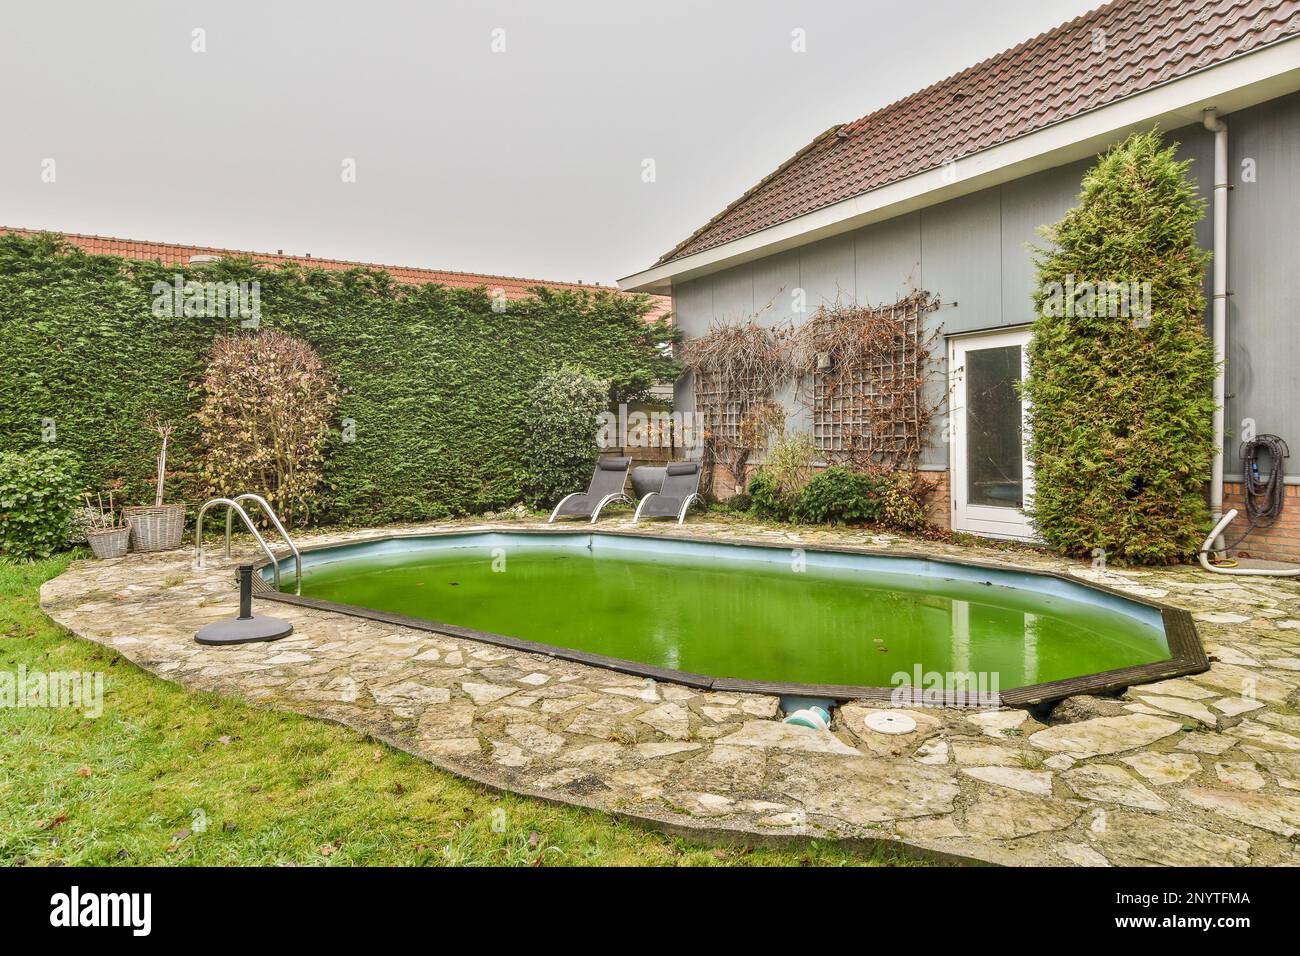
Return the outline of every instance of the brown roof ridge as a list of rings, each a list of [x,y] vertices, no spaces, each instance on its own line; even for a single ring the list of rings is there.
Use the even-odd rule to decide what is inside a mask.
[[[67,238],[186,251],[196,254],[220,254],[308,265],[317,263],[340,266],[353,266],[390,272],[394,270],[416,273],[428,273],[470,279],[499,280],[514,283],[527,283],[543,287],[564,287],[610,291],[618,291],[616,287],[593,283],[573,282],[443,269],[430,267],[390,264],[305,255],[301,256],[276,252],[266,252],[181,243],[68,232],[59,230],[0,225],[0,234],[11,233],[28,235],[51,234]]]
[[[784,161],[775,169],[712,217],[703,225],[667,252],[662,255],[658,261],[662,263],[670,259],[680,249],[687,245],[698,236],[706,231],[734,208],[743,202],[772,179],[791,166],[828,137],[850,124],[837,124],[820,134]]]
[[[1096,16],[1107,7],[1124,0],[1107,0],[1107,2],[1005,50],[992,54],[981,61],[934,82],[899,99],[883,105],[863,116],[834,126],[819,135],[721,210],[700,227],[659,258],[656,264],[666,263],[681,249],[686,246],[775,177],[792,165],[830,135],[846,130],[869,126],[871,121],[882,113],[899,108],[910,101],[920,98],[938,88],[985,67],[993,61],[1011,55],[1025,47],[1041,42],[1050,35],[1063,32],[1085,20]]]
[[[660,265],[721,246],[936,168],[949,161],[960,160],[1244,56],[1300,37],[1300,0],[1111,0],[836,128],[843,141],[832,141],[824,132],[655,262]],[[1105,42],[1099,50],[1091,33],[1100,28]]]

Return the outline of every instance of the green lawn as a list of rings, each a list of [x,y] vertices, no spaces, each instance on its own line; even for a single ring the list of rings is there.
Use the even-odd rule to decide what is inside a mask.
[[[300,717],[274,713],[212,695],[186,692],[151,676],[112,652],[68,636],[38,610],[38,584],[62,571],[68,559],[62,557],[35,564],[0,563],[0,670],[104,672],[104,715],[92,720],[71,709],[0,708],[0,864],[410,865],[810,865],[907,864],[892,855],[870,859],[817,844],[783,850],[694,844],[591,812],[490,792],[349,730]]]

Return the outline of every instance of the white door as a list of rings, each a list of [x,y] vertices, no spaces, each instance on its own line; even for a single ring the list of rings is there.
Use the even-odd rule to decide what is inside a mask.
[[[949,363],[951,418],[951,468],[952,529],[999,538],[1033,540],[1035,536],[1025,511],[1033,495],[1032,469],[1025,457],[1025,407],[1016,388],[1026,373],[1026,347],[1029,341],[1029,329],[952,338],[949,343]]]

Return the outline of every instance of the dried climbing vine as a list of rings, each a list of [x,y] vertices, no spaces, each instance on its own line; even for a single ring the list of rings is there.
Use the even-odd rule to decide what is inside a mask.
[[[714,324],[708,334],[684,342],[680,357],[685,368],[693,374],[696,406],[704,419],[703,484],[706,494],[711,491],[714,464],[722,464],[734,478],[738,487],[743,485],[749,456],[765,447],[770,434],[784,428],[785,410],[771,398],[775,390],[790,377],[790,326],[763,326],[752,320],[736,324]]]
[[[926,328],[925,317],[940,305],[929,293],[918,291],[890,305],[867,308],[837,304],[820,309],[814,317],[792,332],[790,354],[793,377],[799,381],[798,399],[810,410],[819,450],[829,460],[863,471],[913,470],[918,463],[933,417],[946,401],[946,391],[927,401],[925,384],[935,374],[938,358],[934,347],[941,334],[939,327]]]
[[[836,304],[821,309],[805,324],[762,326],[752,319],[738,324],[715,324],[707,334],[684,342],[681,363],[694,375],[696,406],[705,419],[704,469],[707,492],[715,463],[723,465],[741,487],[750,457],[783,432],[787,411],[772,397],[783,384],[797,381],[796,399],[811,411],[819,452],[827,459],[865,472],[915,470],[932,418],[946,399],[946,391],[935,401],[926,400],[925,385],[939,361],[934,346],[940,335],[939,328],[925,329],[925,316],[938,307],[938,299],[919,290],[890,305],[866,308]]]

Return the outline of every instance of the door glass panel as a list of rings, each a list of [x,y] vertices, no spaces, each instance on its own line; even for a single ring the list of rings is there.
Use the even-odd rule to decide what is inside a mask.
[[[1016,386],[1021,376],[1022,358],[1020,345],[969,350],[965,354],[965,388],[967,437],[966,450],[967,495],[969,504],[1017,509],[1022,508],[1024,491],[1021,435],[1022,407]]]

